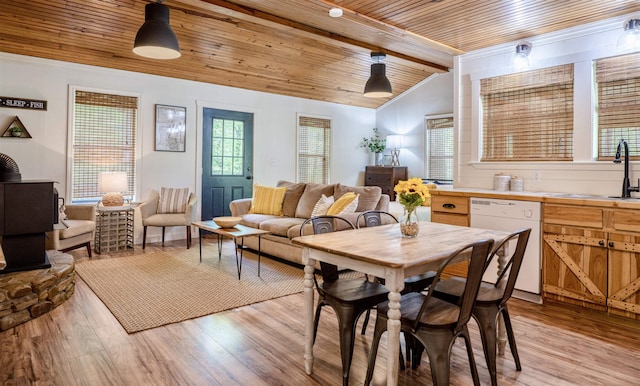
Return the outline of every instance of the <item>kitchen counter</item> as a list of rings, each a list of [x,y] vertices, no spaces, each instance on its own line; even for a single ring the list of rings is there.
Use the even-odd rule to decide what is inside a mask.
[[[573,205],[584,205],[602,207],[619,208],[640,209],[640,198],[631,197],[627,199],[615,198],[604,196],[581,194],[577,194],[550,192],[528,192],[498,191],[490,189],[462,188],[456,188],[449,190],[444,190],[436,189],[429,192],[435,196],[446,196],[492,198],[497,199],[528,201]]]

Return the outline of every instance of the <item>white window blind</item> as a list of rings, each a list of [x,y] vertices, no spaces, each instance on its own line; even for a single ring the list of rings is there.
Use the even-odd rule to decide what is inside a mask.
[[[73,105],[72,174],[71,178],[72,192],[71,202],[96,201],[100,199],[104,192],[99,192],[97,184],[99,172],[126,172],[128,181],[128,191],[123,193],[126,197],[134,194],[135,170],[135,144],[137,121],[138,97],[117,95],[89,91],[75,90]]]
[[[297,158],[298,182],[329,183],[329,162],[331,123],[329,119],[301,116],[298,116],[298,153]]]
[[[615,156],[617,145],[620,139],[625,139],[629,146],[629,159],[640,159],[640,54],[634,54],[602,59],[595,61],[595,73],[598,99],[596,112],[597,116],[598,140],[598,160],[612,160]]]
[[[426,148],[426,179],[441,182],[449,183],[453,181],[454,143],[454,137],[453,116],[447,116],[449,117],[425,118],[425,126],[426,130],[425,134]]]
[[[481,80],[481,93],[483,113],[482,161],[572,161],[573,154],[573,64],[558,66]]]

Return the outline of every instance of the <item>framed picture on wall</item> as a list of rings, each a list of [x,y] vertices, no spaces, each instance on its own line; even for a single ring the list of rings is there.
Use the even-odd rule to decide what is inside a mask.
[[[186,107],[163,105],[156,104],[155,121],[155,150],[158,151],[185,152],[186,122]]]

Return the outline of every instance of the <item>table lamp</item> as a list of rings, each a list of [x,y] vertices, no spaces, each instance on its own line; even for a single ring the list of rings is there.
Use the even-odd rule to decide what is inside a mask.
[[[127,175],[125,172],[101,172],[98,177],[98,192],[105,193],[102,199],[102,204],[105,206],[123,206],[124,202],[124,198],[121,192],[126,192],[128,188]]]
[[[386,138],[386,146],[391,149],[391,154],[392,158],[391,162],[391,166],[400,166],[399,159],[400,149],[402,146],[402,135],[388,135]]]

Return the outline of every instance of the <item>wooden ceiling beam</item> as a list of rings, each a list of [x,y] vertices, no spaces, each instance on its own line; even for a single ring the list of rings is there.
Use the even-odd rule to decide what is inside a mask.
[[[324,30],[305,24],[284,18],[249,7],[241,5],[225,0],[199,0],[202,2],[238,13],[299,30],[326,38],[377,52],[385,52],[388,56],[392,56],[400,59],[419,64],[427,67],[435,72],[441,73],[450,71],[448,67],[429,61],[418,58],[372,44],[344,36]],[[184,4],[188,2],[183,0]],[[189,2],[193,5],[193,2]]]

